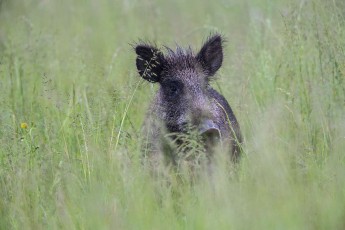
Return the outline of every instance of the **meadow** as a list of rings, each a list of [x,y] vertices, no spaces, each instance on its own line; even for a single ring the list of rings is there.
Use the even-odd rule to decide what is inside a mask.
[[[247,0],[183,1],[141,0],[86,0],[82,1],[52,0],[0,0],[0,229],[345,229],[345,2],[341,0]],[[138,75],[135,65],[135,54],[132,47],[139,39],[173,47],[177,44],[197,50],[211,32],[220,32],[227,40],[223,65],[213,86],[227,98],[239,121],[244,138],[243,155],[240,164],[229,166],[220,158],[211,183],[206,175],[191,183],[177,171],[171,172],[171,181],[167,184],[163,178],[152,177],[141,163],[140,141],[143,137],[140,131],[147,107],[158,86],[144,81]]]

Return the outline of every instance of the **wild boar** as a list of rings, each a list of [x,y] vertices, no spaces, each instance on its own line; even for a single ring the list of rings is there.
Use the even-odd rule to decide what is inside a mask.
[[[223,40],[221,35],[217,34],[212,34],[205,42],[199,52],[196,55],[191,48],[185,49],[178,47],[175,51],[167,47],[164,48],[165,53],[155,46],[149,43],[138,43],[134,48],[137,55],[136,60],[136,66],[140,76],[144,79],[151,83],[159,83],[159,88],[149,108],[143,127],[144,131],[143,133],[147,138],[147,142],[145,146],[145,157],[157,160],[165,158],[164,156],[169,156],[174,163],[177,156],[176,150],[167,149],[166,138],[177,138],[179,134],[187,133],[191,129],[198,132],[205,144],[206,153],[211,155],[213,148],[217,143],[221,143],[229,149],[230,157],[233,161],[238,161],[240,156],[242,139],[238,122],[233,112],[226,99],[219,93],[211,87],[210,83],[216,73],[221,66],[223,61]],[[181,140],[176,140],[177,145],[183,144]]]

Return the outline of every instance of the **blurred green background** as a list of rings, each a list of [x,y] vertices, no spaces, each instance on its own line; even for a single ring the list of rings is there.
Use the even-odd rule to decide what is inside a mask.
[[[0,229],[345,229],[345,2],[341,0],[281,0],[165,1],[57,0],[0,0]],[[186,180],[178,180],[179,172],[172,173],[170,183],[166,183],[163,178],[152,178],[140,165],[140,130],[147,107],[158,86],[141,81],[136,71],[133,45],[140,40],[155,42],[158,46],[166,45],[173,48],[178,44],[198,50],[209,33],[220,32],[227,40],[223,65],[213,86],[227,98],[239,121],[245,139],[243,160],[236,169],[229,169],[221,160],[211,182],[206,178],[191,184]]]

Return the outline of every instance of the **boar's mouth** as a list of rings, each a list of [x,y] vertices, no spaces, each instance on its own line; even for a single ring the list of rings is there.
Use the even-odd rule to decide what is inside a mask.
[[[220,140],[221,135],[218,126],[211,120],[206,120],[200,125],[199,130],[199,132],[202,138],[205,143],[205,148],[208,149],[211,147],[216,145]]]

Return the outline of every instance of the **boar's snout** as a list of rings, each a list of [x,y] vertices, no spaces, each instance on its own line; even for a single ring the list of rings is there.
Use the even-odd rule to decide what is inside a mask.
[[[199,128],[199,132],[201,136],[205,142],[206,146],[209,145],[215,145],[220,139],[220,131],[218,127],[213,121],[208,119],[201,123],[200,127]]]

